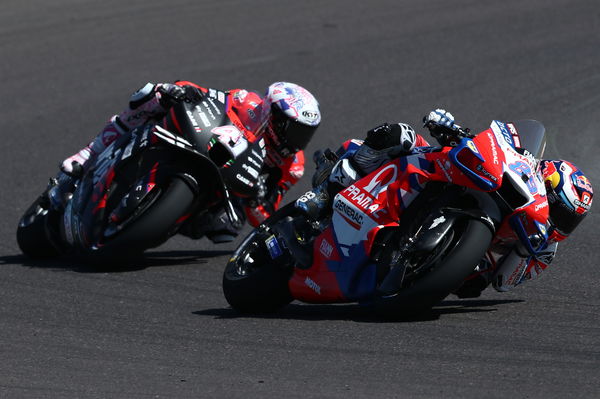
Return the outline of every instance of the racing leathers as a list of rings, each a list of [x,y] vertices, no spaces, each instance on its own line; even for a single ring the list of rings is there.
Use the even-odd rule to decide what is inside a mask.
[[[265,137],[265,158],[258,182],[259,188],[257,196],[253,198],[243,197],[234,191],[232,199],[241,222],[234,226],[223,208],[215,209],[189,218],[179,232],[192,238],[207,237],[215,242],[226,242],[234,239],[245,218],[253,226],[257,226],[278,207],[286,191],[302,177],[304,170],[304,152],[300,150],[285,157],[270,148],[269,138]],[[118,138],[130,132],[135,128],[148,123],[159,123],[173,104],[186,96],[204,96],[217,90],[205,88],[188,81],[177,81],[173,84],[169,83],[147,84],[134,93],[131,97],[127,108],[117,115],[112,116],[108,123],[96,137],[83,149],[63,161],[61,171],[72,176],[79,176],[92,159]],[[246,139],[251,143],[261,138],[267,112],[262,110],[263,98],[255,92],[239,89],[235,89],[225,92],[217,91],[225,96],[224,101],[227,105],[227,115],[231,121],[243,134]]]
[[[316,220],[321,218],[331,211],[331,202],[337,193],[371,172],[394,157],[416,153],[419,147],[428,147],[429,143],[420,135],[415,135],[413,145],[399,145],[395,138],[387,141],[384,146],[373,149],[372,141],[368,139],[378,132],[389,131],[392,125],[384,124],[368,132],[366,141],[348,140],[335,153],[327,152],[315,154],[317,169],[313,178],[313,189],[305,194],[296,201],[296,207],[303,211],[309,218]],[[488,251],[475,270],[455,293],[459,298],[476,297],[491,283],[497,291],[504,292],[524,282],[538,277],[548,266],[554,257],[557,247],[557,242],[549,242],[548,247],[534,258],[525,249],[519,245],[494,251]],[[450,136],[445,129],[461,128],[454,121],[452,114],[438,108],[423,119],[425,124],[436,139],[443,145],[453,145],[450,141],[446,142]],[[365,154],[372,155],[368,162],[364,162]]]

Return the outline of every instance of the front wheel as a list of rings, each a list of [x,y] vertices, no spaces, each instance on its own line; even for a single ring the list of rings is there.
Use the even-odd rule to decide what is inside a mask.
[[[122,222],[123,228],[119,226],[110,226],[112,230],[105,230],[105,237],[104,245],[94,251],[91,255],[100,255],[100,258],[117,258],[125,256],[137,256],[147,249],[160,245],[176,232],[176,228],[181,221],[191,210],[195,198],[195,194],[191,187],[181,178],[177,176],[173,176],[170,181],[150,192],[127,219]],[[110,236],[106,235],[110,231]]]
[[[435,265],[421,275],[417,273],[408,283],[403,283],[402,287],[396,292],[391,293],[378,291],[375,300],[375,309],[378,314],[387,318],[393,318],[411,316],[429,309],[442,300],[454,290],[458,288],[464,279],[468,276],[483,257],[492,239],[492,233],[488,226],[476,219],[464,219],[464,226],[453,230],[453,238],[442,243],[442,248],[436,248],[429,256],[428,262],[434,259]],[[398,265],[392,265],[392,270]],[[419,265],[413,265],[418,269]]]

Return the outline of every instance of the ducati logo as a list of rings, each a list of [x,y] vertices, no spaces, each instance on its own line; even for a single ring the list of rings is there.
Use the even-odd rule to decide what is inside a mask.
[[[381,192],[386,190],[389,184],[396,180],[398,172],[395,164],[391,164],[380,170],[364,188],[364,190],[368,192],[375,197]],[[387,173],[389,173],[390,169],[393,170],[391,176],[383,176]]]

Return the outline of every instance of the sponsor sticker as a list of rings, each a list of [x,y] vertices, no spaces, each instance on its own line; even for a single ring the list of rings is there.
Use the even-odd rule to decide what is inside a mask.
[[[483,167],[483,165],[479,164],[475,168],[485,176],[494,182],[497,182],[497,177],[492,174]]]
[[[321,242],[319,249],[321,253],[322,254],[327,258],[329,258],[331,255],[333,251],[333,246],[325,239],[324,238]]]
[[[514,147],[514,143],[512,135],[509,131],[504,123],[497,121],[496,120],[496,125],[498,126],[501,133],[504,138],[510,145]]]
[[[507,125],[512,135],[513,140],[516,147],[521,147],[521,144],[519,136],[517,131],[514,125],[510,123]]]
[[[198,114],[201,120],[205,127],[210,127],[211,125],[211,124],[208,118],[204,112],[199,112]]]
[[[365,209],[374,202],[374,198],[368,192],[364,191],[352,184],[344,190],[344,194],[354,203],[360,208]]]
[[[574,202],[578,207],[581,207],[585,209],[585,210],[589,210],[590,209],[590,205],[581,201],[577,199],[575,199]],[[589,197],[585,198],[589,201]]]
[[[257,179],[259,175],[259,172],[255,169],[248,165],[244,163],[243,165],[242,163],[242,168],[247,172],[254,178]]]
[[[239,173],[237,175],[236,173],[236,178],[243,183],[250,187],[253,187],[254,185],[254,183],[250,181],[250,180],[243,176]]]
[[[197,121],[194,116],[193,113],[188,110],[186,112],[188,116],[188,117],[192,123],[194,127],[198,127],[199,126]]]
[[[498,151],[497,153],[496,142],[494,141],[494,137],[490,134],[488,134],[488,137],[490,142],[490,146],[492,151],[493,161],[494,164],[499,164]]]
[[[317,120],[319,116],[319,113],[315,111],[307,110],[306,110],[302,112],[302,116],[303,116],[308,120],[312,122],[313,121]]]
[[[467,148],[468,146],[470,150],[471,149],[472,152],[477,154],[479,153],[477,148],[475,144],[472,140],[468,140],[470,141],[467,141]]]
[[[352,206],[348,204],[342,200],[338,200],[335,202],[334,209],[336,210],[349,221],[358,226],[362,226],[364,215]]]
[[[546,201],[544,201],[540,203],[535,205],[534,210],[535,208],[535,212],[537,212],[542,209],[547,207],[548,206],[548,202]]]
[[[307,276],[305,280],[305,284],[319,295],[321,294],[321,287],[314,281]]]
[[[266,239],[265,243],[272,259],[275,259],[282,255],[282,251],[280,247],[276,237],[272,234],[270,237]]]

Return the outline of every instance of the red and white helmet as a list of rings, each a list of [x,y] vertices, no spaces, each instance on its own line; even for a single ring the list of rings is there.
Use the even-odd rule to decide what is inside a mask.
[[[264,98],[263,111],[270,114],[265,116],[266,121],[265,132],[271,146],[283,157],[287,157],[305,148],[313,136],[321,121],[321,115],[318,101],[308,90],[296,84],[287,82],[277,82],[270,85]]]
[[[593,191],[591,183],[581,170],[571,163],[563,160],[542,160],[540,165],[544,181],[546,185],[550,216],[550,222],[558,234],[553,235],[556,241],[566,238],[579,224],[587,214],[592,204]]]

